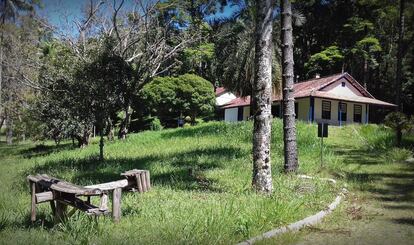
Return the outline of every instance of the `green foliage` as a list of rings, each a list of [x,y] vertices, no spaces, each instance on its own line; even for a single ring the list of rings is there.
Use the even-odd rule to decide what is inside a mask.
[[[163,127],[160,120],[156,117],[155,117],[151,120],[150,125],[150,130],[154,131],[158,131],[163,129]]]
[[[150,113],[157,116],[162,122],[173,122],[178,118],[182,116],[190,116],[193,122],[199,116],[209,116],[214,112],[215,104],[215,95],[211,83],[202,78],[192,74],[187,74],[177,77],[158,77],[148,84],[144,86],[140,96],[151,109]]]
[[[363,35],[367,32],[369,32],[373,30],[374,29],[374,25],[371,21],[357,16],[353,16],[348,19],[346,24],[343,25],[343,26],[345,30],[343,31],[347,31],[350,33],[348,34],[353,34],[358,33]]]
[[[351,49],[351,53],[362,60],[367,60],[369,65],[373,68],[377,67],[378,63],[375,57],[378,53],[382,51],[380,44],[378,39],[374,37],[366,37],[356,42],[355,46]]]
[[[330,46],[322,51],[311,56],[308,62],[305,64],[305,68],[308,70],[308,74],[314,74],[316,73],[325,75],[330,74],[334,71],[339,69],[338,68],[342,66],[342,64],[344,57],[338,46]]]
[[[409,119],[404,113],[398,112],[392,112],[387,115],[384,121],[386,126],[387,126],[395,130],[398,129],[405,131],[407,131],[413,126],[411,121]]]

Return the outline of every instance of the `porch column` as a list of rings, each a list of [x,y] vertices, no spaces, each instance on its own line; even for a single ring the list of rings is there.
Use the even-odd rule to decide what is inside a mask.
[[[341,108],[340,104],[341,106],[341,101],[339,101],[338,104],[338,115],[339,125],[341,128],[342,124],[342,117]]]
[[[367,104],[365,104],[365,108],[366,106],[365,111],[365,124],[368,124],[369,122],[369,105]]]
[[[310,123],[314,122],[314,98],[312,97],[310,97],[310,102],[309,115],[308,120]]]

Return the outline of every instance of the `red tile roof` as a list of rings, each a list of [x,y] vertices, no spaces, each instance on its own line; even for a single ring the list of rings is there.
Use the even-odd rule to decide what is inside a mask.
[[[300,98],[312,96],[315,97],[355,102],[388,106],[394,106],[396,105],[387,102],[381,101],[376,99],[348,73],[341,73],[325,77],[317,78],[308,80],[294,84],[294,98]],[[329,92],[319,91],[327,86],[344,77],[360,91],[365,97],[361,96],[355,97],[340,96],[331,94]],[[230,108],[242,106],[250,105],[250,96],[242,98],[237,98],[222,106],[222,108]],[[272,101],[282,101],[282,94],[280,93],[273,95]]]

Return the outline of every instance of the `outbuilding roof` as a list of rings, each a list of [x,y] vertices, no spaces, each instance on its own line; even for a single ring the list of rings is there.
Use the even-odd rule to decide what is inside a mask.
[[[353,102],[362,103],[385,106],[396,106],[396,105],[383,101],[376,99],[361,85],[349,74],[345,72],[345,73],[336,74],[324,77],[311,79],[301,82],[294,84],[294,98],[314,97]],[[328,91],[322,91],[323,89],[337,81],[344,78],[353,85],[355,89],[359,91],[362,96],[348,96],[333,94]],[[241,98],[237,98],[222,106],[222,108],[230,108],[250,105],[250,96]],[[282,100],[282,93],[277,93],[279,94],[274,94],[272,100],[273,102]]]

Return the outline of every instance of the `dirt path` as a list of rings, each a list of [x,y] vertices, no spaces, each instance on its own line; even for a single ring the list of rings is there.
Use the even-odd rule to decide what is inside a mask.
[[[347,178],[353,185],[353,193],[348,195],[345,202],[342,204],[340,209],[336,211],[321,224],[315,227],[307,229],[296,234],[294,240],[300,240],[292,243],[299,245],[320,244],[389,244],[393,245],[408,244],[414,244],[414,162],[396,163],[387,163],[377,159],[381,159],[378,155],[373,153],[369,154],[360,152],[353,147],[348,146],[338,151],[344,156],[350,169]]]

